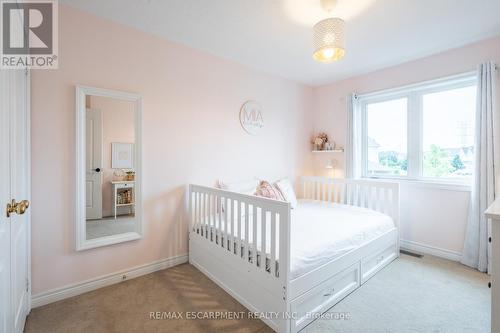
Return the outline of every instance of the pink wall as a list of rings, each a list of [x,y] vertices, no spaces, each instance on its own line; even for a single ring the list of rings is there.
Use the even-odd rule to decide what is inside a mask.
[[[346,119],[344,98],[351,92],[364,93],[398,86],[471,70],[480,62],[491,59],[500,64],[500,38],[494,39],[314,89],[249,69],[245,67],[85,13],[60,5],[59,20],[60,69],[32,71],[32,273],[34,294],[135,266],[187,253],[187,235],[183,205],[183,193],[187,183],[213,184],[217,178],[238,179],[256,176],[272,178],[312,173],[330,175],[324,168],[326,157],[316,156],[311,160],[309,139],[313,131],[325,131],[340,145],[344,144]],[[81,252],[74,252],[74,182],[75,124],[74,88],[78,84],[134,92],[143,95],[143,146],[144,236],[142,240]],[[457,254],[461,251],[469,197],[468,192],[416,187],[404,184],[402,194],[402,239]],[[263,105],[266,127],[261,136],[249,136],[239,127],[238,114],[240,105],[248,99],[256,99]],[[335,175],[342,176],[343,156],[337,156],[340,166]],[[258,163],[264,157],[267,163]]]
[[[187,232],[184,219],[183,196],[186,183],[213,184],[217,178],[238,178],[261,176],[272,178],[309,173],[309,139],[311,131],[312,88],[251,70],[245,67],[61,5],[59,15],[59,69],[32,71],[32,278],[34,294],[157,260],[187,253]],[[140,93],[143,98],[143,174],[144,236],[142,240],[80,252],[74,252],[75,130],[75,84]],[[241,129],[238,119],[239,108],[246,99],[256,99],[263,105],[266,127],[261,136],[249,136]],[[266,163],[259,162],[265,157]]]
[[[490,60],[500,64],[500,36],[464,47],[360,76],[348,79],[315,89],[314,94],[314,132],[324,131],[341,146],[345,145],[346,129],[346,96],[353,92],[360,93],[365,93],[387,89],[474,70],[479,63]],[[461,254],[468,211],[469,191],[453,191],[417,186],[407,183],[402,183],[401,198],[401,238],[411,243],[449,252],[453,255]],[[318,175],[328,175],[330,171],[323,169],[327,162],[325,156],[315,156],[313,162],[314,173]],[[344,157],[340,154],[335,156],[338,161],[336,175],[341,176],[344,172]],[[500,84],[498,86],[500,95]]]

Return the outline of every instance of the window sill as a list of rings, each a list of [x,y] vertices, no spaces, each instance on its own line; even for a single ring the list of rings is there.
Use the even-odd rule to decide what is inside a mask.
[[[445,190],[450,191],[471,192],[471,183],[453,182],[440,182],[428,180],[417,180],[397,178],[386,177],[382,178],[374,177],[363,177],[363,179],[370,180],[382,180],[398,182],[400,185],[404,185],[414,187],[432,189]]]

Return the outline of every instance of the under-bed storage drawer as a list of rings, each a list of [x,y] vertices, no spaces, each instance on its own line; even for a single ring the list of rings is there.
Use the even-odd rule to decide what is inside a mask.
[[[357,288],[360,284],[360,265],[358,261],[357,263],[340,272],[297,298],[291,302],[291,310],[296,316],[294,321],[292,321],[292,332],[296,332],[300,330],[351,292]]]
[[[361,264],[361,283],[363,283],[372,276],[389,262],[396,258],[397,254],[396,253],[396,248],[395,243],[383,250],[377,252],[374,254],[369,256],[362,259]]]

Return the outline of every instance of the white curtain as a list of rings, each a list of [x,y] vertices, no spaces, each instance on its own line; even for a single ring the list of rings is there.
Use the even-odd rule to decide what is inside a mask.
[[[478,65],[478,77],[477,102],[475,134],[475,166],[469,212],[469,217],[466,232],[463,253],[461,262],[482,272],[491,271],[491,250],[488,239],[491,235],[491,222],[485,217],[484,212],[495,198],[495,157],[495,140],[497,132],[498,111],[495,104],[495,84],[496,78],[495,65],[491,62]]]
[[[346,98],[347,118],[347,130],[345,150],[345,177],[351,179],[361,177],[361,172],[360,168],[361,164],[361,114],[358,103],[358,99],[355,93],[352,93]]]

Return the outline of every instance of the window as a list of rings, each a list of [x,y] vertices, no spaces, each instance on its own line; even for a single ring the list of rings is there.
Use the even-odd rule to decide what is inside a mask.
[[[476,79],[474,75],[463,75],[463,76],[416,85],[391,91],[359,96],[358,101],[361,113],[362,131],[362,173],[364,177],[399,178],[445,182],[470,182],[472,174],[474,155],[474,118],[476,106]]]
[[[423,123],[422,127],[423,151],[423,173],[423,177],[467,178],[472,176],[474,139],[474,115],[476,95],[476,86],[469,86],[460,88],[425,94],[422,97]]]
[[[407,98],[401,98],[382,102],[369,104],[366,106],[367,122],[367,171],[369,176],[398,175],[407,175]]]

